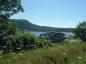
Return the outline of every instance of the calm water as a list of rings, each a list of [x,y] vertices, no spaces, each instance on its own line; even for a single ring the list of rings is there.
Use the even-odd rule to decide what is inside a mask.
[[[39,37],[39,35],[44,33],[46,32],[31,32],[32,34],[38,37]]]
[[[40,34],[47,33],[45,32],[33,32],[31,33],[37,37],[39,37]],[[63,33],[67,36],[72,35],[74,34],[71,32],[61,32]]]

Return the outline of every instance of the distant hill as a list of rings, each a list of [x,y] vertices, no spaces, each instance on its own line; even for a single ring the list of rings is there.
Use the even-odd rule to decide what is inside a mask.
[[[33,24],[30,22],[26,20],[22,19],[11,19],[17,26],[19,28],[25,31],[31,31],[44,32],[50,31],[63,32],[72,32],[72,28],[60,28],[52,27],[44,26],[40,26]]]

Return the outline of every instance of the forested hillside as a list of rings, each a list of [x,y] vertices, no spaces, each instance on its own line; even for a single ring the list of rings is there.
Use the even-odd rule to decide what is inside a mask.
[[[11,19],[12,21],[16,23],[17,26],[21,29],[25,31],[32,31],[45,32],[50,31],[63,32],[71,32],[73,28],[63,28],[51,27],[44,26],[40,26],[33,24],[30,22],[26,20],[22,19]]]

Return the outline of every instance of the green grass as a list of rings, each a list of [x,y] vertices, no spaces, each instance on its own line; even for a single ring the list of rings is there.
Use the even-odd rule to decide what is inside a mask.
[[[43,48],[33,50],[29,51],[31,50],[27,51],[23,51],[18,53],[12,53],[12,52],[7,54],[1,55],[0,56],[0,64],[86,64],[86,42],[83,42],[75,40],[70,40],[72,41],[65,41],[65,43],[63,44],[55,44],[51,47]]]

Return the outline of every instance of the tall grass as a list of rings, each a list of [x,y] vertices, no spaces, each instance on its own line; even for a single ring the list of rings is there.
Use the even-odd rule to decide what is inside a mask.
[[[33,50],[18,52],[20,53],[15,53],[11,52],[7,54],[1,55],[0,56],[0,64],[86,64],[86,42],[82,42],[75,40],[71,40],[73,41],[67,41],[63,44],[58,44],[55,46],[54,44],[53,47],[42,48]]]

